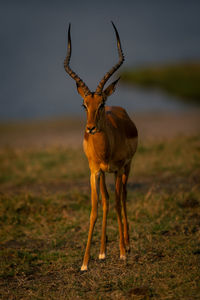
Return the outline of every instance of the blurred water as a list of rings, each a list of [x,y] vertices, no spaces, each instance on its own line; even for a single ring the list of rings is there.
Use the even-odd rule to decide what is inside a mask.
[[[158,0],[150,1],[100,1],[50,1],[0,0],[0,39],[1,43],[0,52],[0,116],[0,120],[40,118],[63,115],[81,114],[81,99],[76,90],[74,81],[66,74],[63,68],[63,62],[66,51],[66,30],[70,21],[72,25],[72,42],[73,50],[71,62],[71,66],[84,80],[91,89],[95,90],[99,81],[108,70],[118,59],[117,54],[115,36],[109,20],[113,20],[119,31],[126,60],[124,66],[134,66],[176,61],[198,59],[200,58],[200,1],[191,0],[163,1]],[[121,105],[130,111],[156,111],[163,110],[174,111],[187,110],[191,107],[172,97],[155,90],[150,91],[119,86],[114,95],[108,100],[110,105]]]

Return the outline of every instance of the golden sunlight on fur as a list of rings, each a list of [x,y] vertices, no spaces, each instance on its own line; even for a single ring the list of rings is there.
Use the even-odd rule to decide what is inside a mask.
[[[106,82],[114,74],[124,61],[119,35],[114,24],[112,23],[116,34],[119,57],[119,61],[101,80],[95,92],[91,92],[84,82],[80,78],[77,74],[72,71],[69,65],[71,54],[71,47],[70,24],[68,32],[68,48],[67,55],[64,62],[64,66],[67,73],[76,81],[77,89],[83,100],[83,105],[86,111],[87,116],[87,120],[84,137],[83,147],[88,160],[91,173],[90,177],[91,191],[91,201],[92,205],[90,219],[89,234],[83,262],[81,269],[83,271],[87,270],[89,261],[92,236],[97,217],[97,213],[99,197],[99,190],[101,193],[103,209],[102,234],[99,259],[105,259],[106,255],[106,227],[108,210],[109,202],[108,204],[109,197],[106,186],[105,179],[105,172],[111,172],[115,174],[115,191],[116,209],[119,228],[120,248],[120,259],[126,259],[126,251],[130,250],[128,225],[126,208],[127,188],[127,183],[132,159],[136,151],[138,135],[136,127],[124,109],[120,107],[114,107],[104,106],[107,99],[114,91],[119,78],[113,82],[104,90],[103,89]]]

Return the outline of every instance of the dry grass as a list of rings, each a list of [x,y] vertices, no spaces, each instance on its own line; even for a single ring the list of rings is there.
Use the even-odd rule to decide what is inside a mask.
[[[2,147],[0,151],[0,253],[0,289],[1,299],[200,299],[199,280],[200,232],[200,140],[198,136],[177,138],[162,142],[150,142],[140,144],[129,181],[128,208],[128,215],[130,222],[131,251],[126,262],[120,262],[119,257],[117,221],[114,206],[114,188],[112,178],[109,174],[107,181],[110,192],[110,208],[107,232],[108,237],[107,256],[106,260],[102,262],[97,259],[100,246],[101,220],[103,210],[99,209],[99,217],[96,225],[92,247],[89,271],[81,274],[80,269],[85,247],[89,222],[90,203],[89,172],[87,162],[81,149],[71,149],[64,147],[51,147],[44,149],[17,149],[13,147]]]

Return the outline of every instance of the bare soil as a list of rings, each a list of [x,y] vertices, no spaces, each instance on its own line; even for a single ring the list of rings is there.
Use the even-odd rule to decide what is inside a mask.
[[[120,261],[119,256],[117,216],[115,212],[114,185],[113,175],[107,176],[107,184],[110,196],[110,200],[107,229],[108,240],[107,247],[107,256],[105,261],[99,261],[98,257],[101,236],[102,208],[99,204],[99,214],[94,233],[88,272],[80,272],[87,238],[91,205],[88,162],[81,147],[85,123],[83,119],[65,119],[0,125],[0,299],[10,300],[33,299],[57,299],[61,300],[72,299],[164,299],[196,300],[200,298],[199,278],[200,246],[200,133],[199,111],[180,114],[137,114],[132,118],[138,126],[140,141],[128,182],[128,191],[127,208],[129,223],[131,250],[125,262]]]

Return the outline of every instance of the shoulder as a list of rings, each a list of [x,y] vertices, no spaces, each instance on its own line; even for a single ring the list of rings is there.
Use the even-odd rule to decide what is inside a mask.
[[[106,117],[109,123],[114,127],[125,131],[127,137],[137,137],[138,135],[137,129],[135,125],[129,116],[124,108],[117,106],[107,106],[105,107],[106,113]]]

